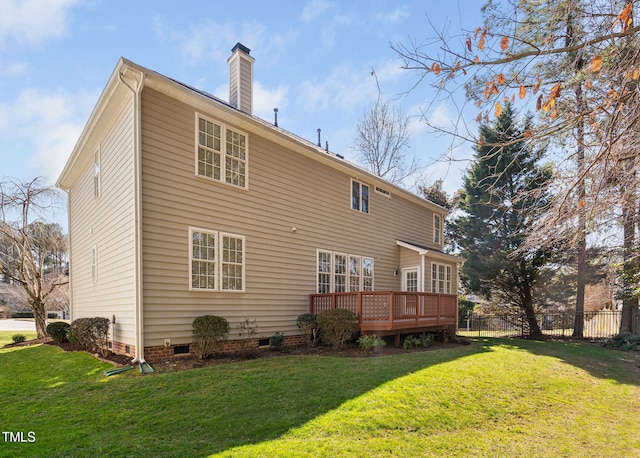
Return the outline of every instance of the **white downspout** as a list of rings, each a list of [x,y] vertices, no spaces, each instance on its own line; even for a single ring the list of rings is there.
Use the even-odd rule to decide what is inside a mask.
[[[135,248],[134,265],[135,271],[136,333],[135,356],[133,360],[141,364],[145,363],[144,354],[144,336],[142,274],[142,208],[141,181],[142,177],[141,170],[141,110],[140,106],[141,94],[145,79],[144,73],[140,71],[139,80],[134,77],[137,83],[134,88],[125,81],[123,76],[129,68],[125,68],[124,72],[120,72],[118,75],[121,82],[132,91],[133,99],[134,129],[134,138],[133,142],[134,146],[134,244]]]

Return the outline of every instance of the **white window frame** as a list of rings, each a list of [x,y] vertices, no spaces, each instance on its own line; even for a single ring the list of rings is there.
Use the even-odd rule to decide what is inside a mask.
[[[225,233],[219,233],[219,251],[222,255],[220,259],[220,269],[219,282],[221,291],[228,292],[244,292],[245,290],[246,277],[245,273],[246,267],[246,244],[245,237],[240,235]],[[226,258],[225,238],[232,239],[236,241],[241,241],[242,246],[240,250],[232,250],[235,252],[239,252],[240,261],[229,259]],[[229,280],[233,276],[225,274],[225,267],[234,267],[234,270],[240,267],[240,275],[239,279],[241,283],[241,288],[225,286],[225,280]],[[237,275],[232,278],[238,279]]]
[[[369,185],[358,180],[352,178],[350,185],[350,206],[352,210],[357,211],[361,213],[368,214],[370,213],[371,195],[371,189]],[[357,200],[353,200],[357,197],[354,195],[354,185],[357,185],[358,193]],[[364,192],[365,188],[367,196],[365,200],[364,196]],[[366,212],[365,209],[365,201],[366,203]]]
[[[100,144],[94,153],[94,171],[93,176],[94,196],[96,199],[100,198],[102,189],[101,182],[101,149]]]
[[[361,283],[361,291],[374,291],[374,259],[370,257],[366,257],[362,256],[361,275],[362,278]],[[368,272],[365,269],[365,263],[367,263],[370,262],[370,275],[364,275]]]
[[[212,292],[239,292],[241,293],[246,291],[246,240],[244,236],[240,235],[193,227],[189,227],[189,291]],[[193,258],[193,233],[200,233],[207,234],[213,237],[214,241],[214,254],[213,259]],[[193,261],[202,261],[213,265],[213,288],[203,287],[195,287],[193,284]],[[241,262],[225,258],[225,248],[224,239],[227,238],[241,240],[242,247],[240,253]],[[240,289],[225,287],[225,279],[230,278],[225,275],[225,270],[224,266],[233,266],[240,267],[240,276],[241,287]]]
[[[452,268],[450,265],[446,264],[431,262],[431,292],[441,294],[452,294]]]
[[[442,245],[443,228],[442,221],[444,220],[440,214],[434,213],[433,218],[433,243],[438,245]]]
[[[421,285],[420,266],[415,266],[413,267],[402,268],[402,291],[409,292],[421,292]],[[408,286],[407,275],[410,273],[415,273],[416,277],[416,281],[415,290],[409,290],[409,284]]]
[[[333,253],[330,251],[318,249],[316,251],[316,293],[323,294],[333,292]],[[321,276],[327,278],[328,282],[321,281]],[[321,266],[321,255],[327,258],[322,261],[322,269]]]
[[[347,292],[349,287],[348,281],[349,277],[349,255],[345,253],[334,252],[332,258],[332,286],[331,290],[334,292]],[[342,272],[338,272],[338,267],[337,258],[339,257],[343,258],[344,262],[343,266],[345,270]],[[341,277],[341,282],[337,281]]]
[[[98,254],[97,247],[95,244],[92,248],[91,253],[91,264],[92,282],[97,284],[98,280]]]
[[[228,185],[241,189],[248,189],[249,177],[249,138],[246,132],[233,128],[200,113],[195,113],[195,173],[196,177],[206,179],[211,181]],[[211,147],[201,144],[200,139],[200,120],[211,123],[219,128],[220,133],[219,142],[219,150],[215,148],[215,143]],[[214,156],[219,154],[219,177],[215,176],[214,167],[215,161],[212,162],[212,171],[211,175],[199,173],[199,168],[200,158],[199,153],[200,147],[209,152]],[[235,142],[229,137],[240,136],[244,142],[244,146],[236,145],[240,148],[244,148],[242,152],[244,157],[234,154],[234,148]],[[241,174],[235,174],[234,169],[243,169]],[[239,177],[244,177],[242,181]]]
[[[335,252],[330,250],[316,249],[316,293],[320,294],[340,292],[374,291],[375,267],[374,257],[355,255],[342,252]],[[344,257],[346,270],[345,274],[336,273],[336,257]],[[336,279],[337,276],[344,276],[345,286],[343,291],[339,288]],[[351,264],[352,260],[357,261],[357,269],[358,275],[351,275]],[[369,261],[370,267],[370,275],[365,275],[364,263]],[[358,277],[357,284],[352,286],[352,281],[354,277]],[[323,256],[322,265],[321,264],[321,256]],[[325,280],[321,282],[321,277]]]

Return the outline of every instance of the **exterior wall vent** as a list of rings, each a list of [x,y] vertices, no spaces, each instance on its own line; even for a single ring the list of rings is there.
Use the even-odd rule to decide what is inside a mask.
[[[173,347],[174,352],[174,355],[179,354],[188,354],[190,349],[189,345],[178,345]]]

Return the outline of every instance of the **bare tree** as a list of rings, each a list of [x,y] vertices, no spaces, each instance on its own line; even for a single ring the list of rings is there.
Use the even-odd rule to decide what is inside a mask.
[[[404,180],[418,171],[418,163],[415,157],[408,152],[410,134],[409,119],[399,106],[392,106],[387,100],[383,99],[378,85],[378,97],[375,103],[365,110],[363,116],[357,125],[357,135],[355,141],[354,149],[358,154],[358,160],[360,164],[373,173],[395,184],[401,184]],[[371,75],[376,76],[373,70]]]
[[[60,265],[56,266],[54,259],[59,259],[64,238],[59,225],[44,223],[42,219],[48,209],[49,211],[60,197],[54,188],[42,185],[41,180],[37,178],[29,182],[23,183],[13,179],[0,180],[0,269],[5,276],[12,279],[24,289],[30,306],[34,314],[37,334],[39,338],[46,336],[46,305],[48,300],[57,289],[67,284],[68,280]]]

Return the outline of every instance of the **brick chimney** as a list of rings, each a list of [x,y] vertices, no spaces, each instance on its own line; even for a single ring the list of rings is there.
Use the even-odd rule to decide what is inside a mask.
[[[236,108],[251,115],[252,113],[252,67],[255,59],[249,55],[251,50],[238,42],[232,49],[232,53],[228,60],[229,68],[229,103]]]

